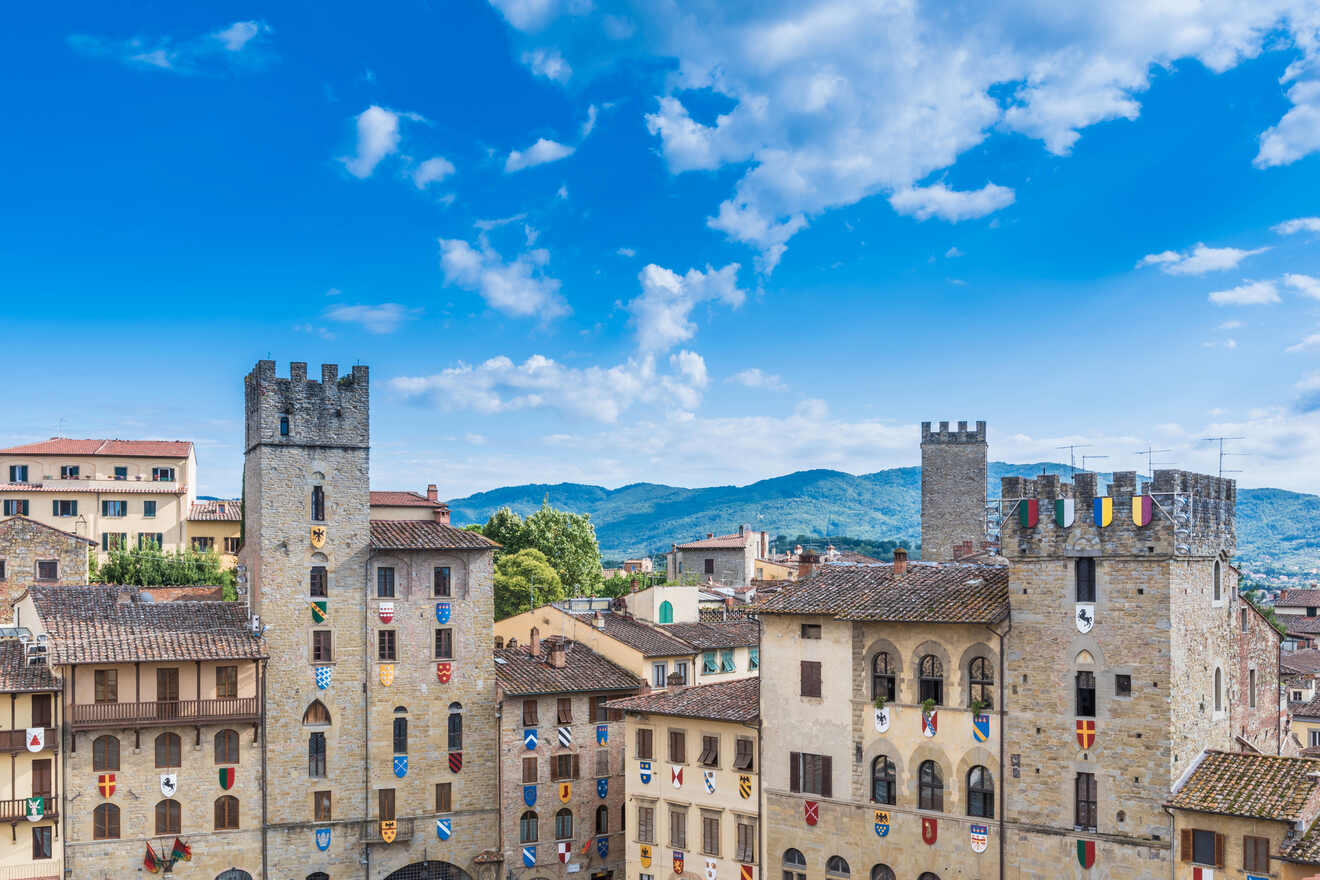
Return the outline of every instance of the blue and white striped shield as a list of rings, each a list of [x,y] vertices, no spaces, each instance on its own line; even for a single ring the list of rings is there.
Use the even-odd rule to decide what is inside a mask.
[[[451,819],[447,818],[436,818],[436,827],[437,835],[440,840],[449,840],[452,833]]]
[[[522,854],[523,862],[526,867],[530,867],[534,866],[536,859],[536,845],[527,845],[522,847]]]

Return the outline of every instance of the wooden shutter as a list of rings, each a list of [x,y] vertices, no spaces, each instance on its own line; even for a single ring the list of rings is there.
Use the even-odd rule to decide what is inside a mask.
[[[1183,862],[1191,862],[1193,851],[1193,834],[1192,830],[1188,828],[1181,829],[1180,840],[1180,860]]]
[[[1224,868],[1225,861],[1224,857],[1225,851],[1225,835],[1216,833],[1214,843],[1214,847],[1215,867]]]
[[[821,794],[824,797],[832,797],[832,758],[829,756],[821,756],[820,761],[822,779]]]
[[[797,752],[791,752],[789,757],[790,763],[789,773],[790,779],[790,792],[801,792],[800,775],[800,761],[801,755]]]
[[[579,759],[579,755],[575,753],[572,756],[571,773],[571,777],[575,779],[579,778],[580,772]]]

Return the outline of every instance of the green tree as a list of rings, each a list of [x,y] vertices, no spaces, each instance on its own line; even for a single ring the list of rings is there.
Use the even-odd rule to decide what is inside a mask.
[[[539,550],[556,572],[560,582],[569,595],[595,595],[602,582],[599,546],[589,515],[558,510],[550,505],[546,500],[538,510],[524,519],[507,507],[497,510],[480,530],[482,534],[501,545],[497,559],[529,548]]]
[[[164,553],[158,547],[150,546],[137,550],[119,549],[111,550],[105,561],[89,572],[91,580],[98,583],[141,586],[184,586],[199,585],[222,586],[226,600],[236,598],[234,572],[223,569],[219,555],[213,551],[201,552],[191,550]]]
[[[494,576],[494,616],[497,621],[567,597],[558,573],[539,549],[526,548],[514,553],[503,552],[496,558]]]

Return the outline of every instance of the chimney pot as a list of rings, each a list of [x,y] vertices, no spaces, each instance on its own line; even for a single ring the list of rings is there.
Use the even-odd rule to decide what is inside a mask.
[[[533,627],[530,632],[529,637],[529,654],[533,657],[539,657],[541,650],[539,629]]]
[[[446,525],[450,525],[450,511],[447,505],[442,504],[435,508],[433,513],[434,521]]]
[[[902,576],[905,572],[907,567],[908,555],[906,548],[898,547],[893,550],[893,572],[895,577]]]
[[[550,649],[548,661],[550,666],[554,668],[561,669],[566,666],[566,651],[563,642],[555,642]]]
[[[438,501],[438,488],[436,484],[429,484],[427,488],[426,495],[428,501],[434,502]]]
[[[596,629],[603,630],[605,626],[605,619],[603,613],[598,610],[593,613],[593,625]]]

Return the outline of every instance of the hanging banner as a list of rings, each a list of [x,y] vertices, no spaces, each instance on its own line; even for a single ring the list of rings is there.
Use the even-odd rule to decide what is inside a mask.
[[[874,721],[876,732],[885,733],[889,729],[890,723],[890,710],[888,706],[874,709]]]
[[[806,823],[810,826],[815,826],[819,819],[819,803],[814,801],[804,801],[804,818]]]
[[[934,710],[928,713],[923,712],[921,715],[922,729],[923,737],[932,738],[937,734],[938,710]]]
[[[25,740],[27,750],[31,752],[40,752],[45,746],[45,728],[39,727],[27,729]]]
[[[1095,603],[1077,603],[1075,609],[1075,624],[1078,631],[1084,634],[1089,633],[1093,628],[1095,621]]]
[[[1095,845],[1094,841],[1086,840],[1078,840],[1076,845],[1078,862],[1082,868],[1087,869],[1091,868],[1095,863]]]
[[[449,840],[452,835],[452,820],[449,818],[436,818],[436,830],[438,839],[445,841]]]
[[[325,851],[329,848],[332,838],[332,828],[319,828],[315,830],[315,842],[316,846],[319,851]]]
[[[990,831],[988,825],[976,824],[972,824],[969,829],[971,849],[978,854],[985,852],[988,847],[988,843]]]
[[[922,817],[922,841],[929,845],[934,845],[937,839],[938,831],[938,827],[937,820],[932,817]]]
[[[395,611],[395,606],[393,602],[380,602],[378,608],[378,615],[381,622],[385,624],[391,623],[394,617]]]
[[[438,602],[435,611],[437,620],[441,625],[450,623],[452,612],[452,605],[448,602]]]
[[[1079,747],[1084,750],[1090,749],[1093,745],[1096,738],[1096,723],[1092,720],[1079,720],[1075,721],[1076,733],[1076,737]]]
[[[639,776],[642,784],[649,784],[652,779],[652,765],[650,761],[642,761],[639,765]]]
[[[976,742],[981,743],[987,742],[990,737],[990,718],[989,714],[983,713],[979,713],[972,716],[972,725],[974,738]]]

